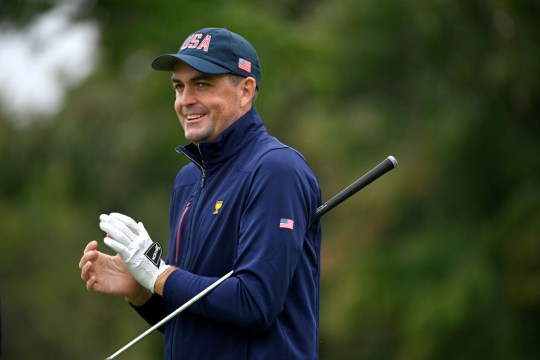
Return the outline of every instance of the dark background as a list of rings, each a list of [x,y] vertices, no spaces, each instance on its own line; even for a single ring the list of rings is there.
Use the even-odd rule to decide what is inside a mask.
[[[351,0],[109,1],[85,1],[78,15],[81,21],[93,20],[100,26],[100,64],[86,81],[70,90],[64,107],[52,118],[35,120],[24,126],[0,109],[0,286],[2,310],[3,359],[104,359],[148,328],[122,300],[86,291],[77,265],[86,242],[103,237],[97,225],[99,214],[118,210],[143,221],[154,240],[167,243],[169,194],[176,171],[187,162],[173,150],[185,141],[172,107],[174,96],[168,74],[150,70],[150,61],[157,55],[175,51],[190,32],[208,26],[226,27],[246,37],[258,50],[263,72],[257,108],[271,133],[303,153],[320,180],[325,200],[391,154],[399,160],[399,167],[323,217],[320,359],[540,359],[540,27],[540,3],[536,1],[438,0],[398,1]],[[55,1],[0,0],[0,24],[23,28],[54,5]],[[123,359],[162,359],[162,337],[157,332],[123,355]]]

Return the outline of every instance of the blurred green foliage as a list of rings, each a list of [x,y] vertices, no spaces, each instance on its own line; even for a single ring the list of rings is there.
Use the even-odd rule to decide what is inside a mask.
[[[102,31],[100,66],[91,78],[69,94],[69,102],[56,118],[22,127],[0,114],[0,290],[2,298],[3,359],[103,359],[148,328],[122,300],[87,292],[79,276],[78,262],[87,241],[102,238],[97,226],[99,213],[119,210],[143,221],[155,240],[167,241],[169,192],[177,170],[187,162],[173,150],[185,141],[172,107],[173,95],[167,74],[150,71],[152,57],[176,51],[186,34],[206,26],[226,27],[245,36],[258,49],[263,71],[257,107],[271,133],[302,152],[318,175],[325,200],[392,153],[401,166],[323,218],[320,359],[536,359],[540,357],[540,54],[540,3],[526,0],[461,1],[247,0],[185,2],[96,0],[87,3],[81,17],[98,21]],[[1,22],[23,26],[53,1],[2,1]],[[124,355],[126,359],[162,359],[162,337],[155,334]]]

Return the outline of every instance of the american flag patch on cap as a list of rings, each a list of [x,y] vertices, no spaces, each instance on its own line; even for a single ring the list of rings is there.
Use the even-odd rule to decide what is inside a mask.
[[[289,229],[293,230],[294,225],[294,221],[290,219],[282,218],[280,220],[279,226],[280,228]]]
[[[239,68],[247,72],[251,73],[251,62],[242,58],[239,58],[238,64],[238,68]]]

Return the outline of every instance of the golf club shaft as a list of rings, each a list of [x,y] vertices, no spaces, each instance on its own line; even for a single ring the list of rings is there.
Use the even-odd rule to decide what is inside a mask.
[[[397,166],[397,160],[392,156],[388,156],[387,158],[367,173],[348,186],[323,204],[316,210],[315,219],[319,218],[333,208],[378,178]],[[233,271],[231,271],[210,285],[180,307],[160,321],[109,357],[105,360],[112,360],[142,340],[148,335],[166,323],[171,319],[183,311],[203,297],[233,274]]]
[[[231,271],[225,275],[200,292],[180,307],[171,313],[163,319],[151,327],[146,331],[133,340],[115,353],[105,360],[113,360],[119,355],[127,350],[139,342],[152,332],[160,327],[166,323],[178,314],[183,311],[201,298],[220,284],[225,280],[232,275],[233,271]]]

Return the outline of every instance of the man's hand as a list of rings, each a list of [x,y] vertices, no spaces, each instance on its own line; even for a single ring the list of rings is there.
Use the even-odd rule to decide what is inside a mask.
[[[81,270],[81,279],[86,282],[86,286],[89,291],[94,291],[112,295],[121,296],[125,298],[133,304],[138,306],[143,304],[150,298],[151,294],[148,290],[140,285],[129,272],[120,256],[111,256],[103,253],[97,250],[98,245],[98,241],[91,241],[86,247],[79,263],[79,267]]]
[[[156,280],[168,267],[161,258],[162,249],[160,244],[152,241],[148,233],[141,222],[137,223],[130,217],[117,213],[112,213],[109,215],[100,215],[100,228],[108,234],[104,239],[105,244],[118,253],[123,260],[129,271],[140,284],[153,292]]]

